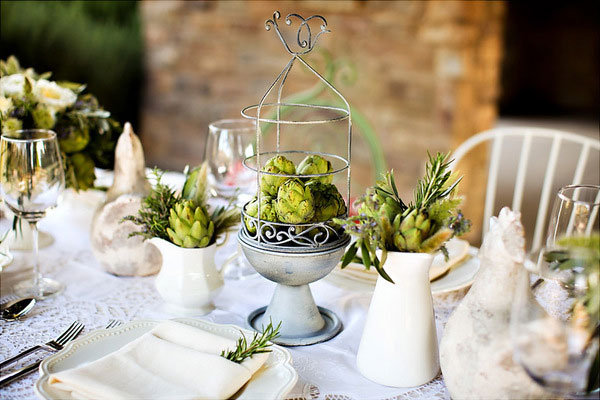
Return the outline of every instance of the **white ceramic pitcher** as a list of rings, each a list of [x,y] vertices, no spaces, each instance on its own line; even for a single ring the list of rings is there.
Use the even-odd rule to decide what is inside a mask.
[[[159,293],[173,312],[185,315],[205,315],[214,309],[213,300],[223,285],[223,279],[221,274],[215,267],[215,254],[218,246],[216,243],[204,248],[182,248],[166,240],[158,238],[153,238],[149,241],[158,248],[162,255],[162,266],[156,278],[155,284]]]
[[[429,269],[433,260],[433,255],[422,253],[389,252],[384,268],[395,284],[390,283],[380,276],[377,281],[357,355],[357,365],[359,370],[366,378],[383,385],[397,387],[412,387],[424,384],[436,377],[439,371],[438,345],[429,276]]]

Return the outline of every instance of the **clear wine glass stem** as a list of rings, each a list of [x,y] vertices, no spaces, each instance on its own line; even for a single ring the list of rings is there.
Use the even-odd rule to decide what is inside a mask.
[[[39,270],[38,239],[39,233],[37,227],[37,221],[31,221],[29,222],[32,234],[32,240],[33,262],[33,287],[36,292],[36,298],[43,298],[43,291],[41,283],[42,276]]]

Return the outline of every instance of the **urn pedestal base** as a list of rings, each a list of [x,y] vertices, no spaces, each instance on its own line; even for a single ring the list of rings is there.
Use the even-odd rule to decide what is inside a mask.
[[[269,306],[262,307],[252,312],[247,319],[248,326],[260,332],[271,320],[275,326],[281,320],[280,335],[272,342],[287,346],[296,346],[309,345],[329,340],[338,334],[342,329],[342,322],[335,313],[325,308],[316,306],[308,285],[290,286],[278,284]]]
[[[296,346],[309,345],[325,341],[337,335],[342,329],[341,319],[330,310],[316,305],[308,284],[323,278],[338,264],[350,240],[347,234],[327,247],[319,248],[277,249],[264,248],[262,244],[246,236],[243,230],[238,235],[239,242],[246,257],[255,270],[264,277],[277,283],[275,290],[269,305],[253,311],[247,318],[248,325],[259,332],[271,322],[275,326],[281,321],[280,336],[272,341],[278,344],[288,346]]]

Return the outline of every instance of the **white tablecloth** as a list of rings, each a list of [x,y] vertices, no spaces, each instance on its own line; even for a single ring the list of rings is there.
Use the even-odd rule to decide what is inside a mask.
[[[154,277],[117,277],[104,272],[94,258],[90,248],[89,232],[92,216],[91,202],[76,201],[70,198],[39,223],[41,229],[51,233],[55,240],[53,245],[39,252],[45,274],[66,284],[65,292],[54,298],[39,302],[30,314],[20,322],[0,322],[0,359],[4,359],[31,345],[52,339],[73,321],[77,319],[86,325],[84,333],[104,326],[112,319],[127,321],[138,319],[166,319],[176,317],[167,311],[154,286]],[[325,279],[311,285],[316,302],[336,312],[343,321],[344,329],[338,336],[327,342],[310,346],[289,348],[300,379],[287,398],[300,399],[441,399],[450,398],[440,376],[422,387],[404,389],[390,388],[375,384],[360,375],[356,367],[355,358],[370,299],[370,293],[353,291],[338,287]],[[214,322],[245,326],[246,316],[253,310],[268,303],[274,284],[257,275],[244,280],[226,281],[224,288],[215,301],[216,309],[208,315],[197,317]],[[33,385],[39,376],[37,372],[0,389],[0,399],[35,399]],[[1,296],[9,295],[12,283],[26,273],[28,253],[14,252],[15,260],[1,275]],[[434,298],[439,337],[449,315],[466,292],[462,291]],[[235,235],[231,235],[230,243],[217,253],[218,261],[223,260],[236,249]]]

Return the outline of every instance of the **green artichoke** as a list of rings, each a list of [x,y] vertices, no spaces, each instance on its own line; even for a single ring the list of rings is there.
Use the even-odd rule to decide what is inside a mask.
[[[184,200],[177,203],[170,209],[169,226],[167,229],[167,233],[172,242],[181,247],[187,248],[206,247],[211,243],[214,232],[214,223],[210,218],[205,208],[201,205],[196,206],[194,202],[190,200]]]
[[[280,173],[289,175],[293,175],[297,172],[294,164],[284,156],[279,155],[268,160],[262,170],[271,173]],[[277,196],[279,187],[290,178],[285,177],[263,174],[261,178],[260,189],[262,192],[274,197]]]
[[[450,228],[432,229],[432,222],[426,214],[415,209],[409,209],[402,214],[397,215],[393,223],[394,234],[393,237],[394,244],[399,251],[416,252],[430,253],[439,249],[446,241],[452,237],[453,232]],[[435,233],[430,236],[434,231]]]
[[[358,209],[358,214],[367,216],[379,222],[382,234],[382,239],[388,248],[394,244],[392,224],[396,218],[402,214],[402,205],[391,196],[384,191],[380,190],[376,187],[367,188],[366,194],[362,198],[361,203]]]
[[[310,187],[305,187],[300,179],[290,178],[279,187],[276,204],[276,211],[279,221],[286,223],[297,224],[310,222],[313,218],[315,213],[314,200]]]
[[[335,185],[331,184],[324,184],[319,181],[310,181],[306,186],[311,192],[313,196],[315,213],[313,218],[313,222],[323,222],[342,215],[346,213],[347,209],[344,200]]]
[[[261,195],[260,219],[262,220],[276,222],[277,220],[276,208],[275,204],[276,200],[271,197],[267,195]],[[254,199],[246,205],[245,209],[245,213],[251,217],[258,218],[258,200],[255,196]],[[252,224],[253,220],[250,218],[245,217],[244,222],[247,228],[250,233],[256,233],[256,226]]]
[[[305,175],[320,174],[330,172],[334,171],[333,170],[331,162],[318,155],[310,155],[305,158],[299,165],[297,170],[299,175]],[[324,184],[331,184],[333,179],[333,175],[326,176],[310,178],[311,181],[318,181]]]

